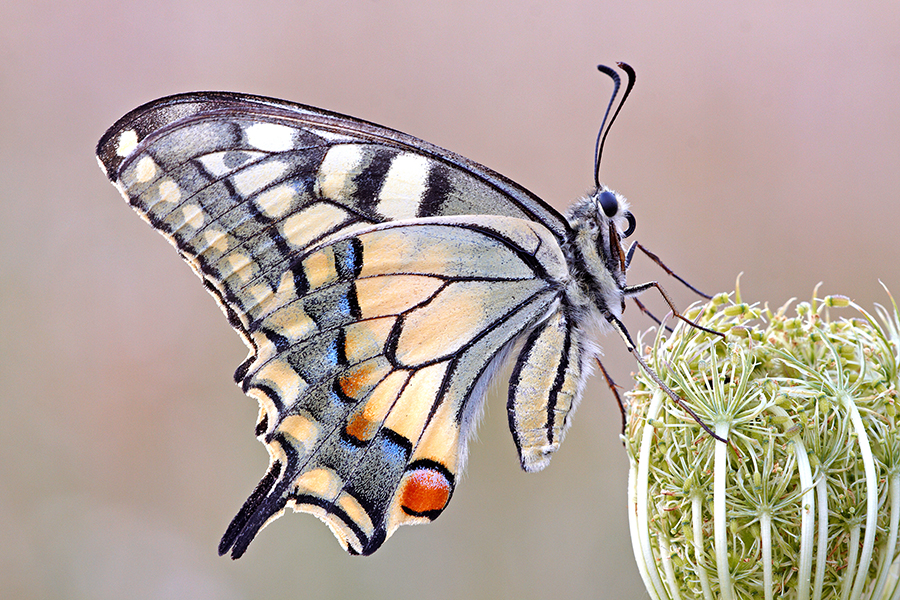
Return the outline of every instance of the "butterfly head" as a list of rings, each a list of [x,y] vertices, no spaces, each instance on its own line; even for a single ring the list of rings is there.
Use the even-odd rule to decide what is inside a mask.
[[[572,230],[571,248],[574,263],[579,266],[576,277],[585,293],[595,306],[608,309],[618,316],[624,308],[624,289],[626,285],[627,253],[621,242],[635,231],[636,221],[629,209],[628,201],[620,194],[602,185],[591,194],[574,203],[566,215]]]
[[[599,173],[604,144],[607,136],[635,82],[635,71],[628,65],[619,61],[618,66],[626,73],[628,80],[622,97],[614,112],[613,108],[621,83],[621,78],[615,70],[605,65],[599,65],[598,69],[613,80],[614,86],[598,134],[595,148],[594,173],[595,188],[592,193],[573,204],[566,215],[572,231],[570,243],[571,257],[570,263],[576,266],[574,281],[578,282],[570,292],[570,298],[577,298],[576,303],[593,308],[603,317],[599,322],[609,321],[609,315],[618,316],[624,311],[625,303],[626,272],[628,264],[628,254],[622,247],[621,240],[633,234],[636,223],[625,198],[615,191],[600,183]]]

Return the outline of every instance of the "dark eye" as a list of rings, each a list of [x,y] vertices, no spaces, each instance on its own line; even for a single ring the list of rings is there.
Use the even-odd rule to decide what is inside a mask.
[[[617,214],[619,207],[615,194],[609,191],[603,191],[598,195],[598,200],[604,213],[608,217],[612,217]]]
[[[633,233],[636,227],[636,221],[634,216],[629,212],[625,212],[623,216],[626,218],[628,225],[627,229],[623,233],[623,237],[627,238]]]

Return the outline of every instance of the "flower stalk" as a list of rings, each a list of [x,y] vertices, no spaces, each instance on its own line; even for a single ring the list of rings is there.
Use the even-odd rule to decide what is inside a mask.
[[[876,307],[877,318],[843,296],[830,296],[776,309],[742,303],[739,290],[692,309],[687,316],[703,326],[726,334],[723,340],[680,322],[670,331],[659,330],[646,352],[646,361],[706,424],[730,443],[716,442],[682,409],[666,398],[647,374],[636,374],[636,388],[628,394],[628,424],[624,438],[630,460],[629,493],[632,545],[642,578],[652,598],[768,599],[900,600],[898,541],[900,526],[900,436],[897,407],[900,369],[900,315],[891,298],[892,308]]]

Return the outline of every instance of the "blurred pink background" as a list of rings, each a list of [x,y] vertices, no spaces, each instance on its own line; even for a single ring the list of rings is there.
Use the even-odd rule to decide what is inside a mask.
[[[897,3],[669,2],[416,2],[407,0],[346,2],[8,2],[0,6],[0,274],[0,378],[3,400],[0,406],[0,576],[4,598],[492,598],[646,598],[632,555],[625,512],[627,460],[619,439],[619,415],[607,388],[595,376],[561,451],[542,474],[520,473],[505,419],[505,383],[494,390],[466,473],[446,513],[428,527],[403,528],[371,559],[347,557],[324,526],[308,515],[288,515],[263,532],[238,562],[216,556],[218,538],[266,468],[266,452],[253,436],[257,407],[230,380],[246,351],[195,277],[161,238],[135,216],[99,171],[93,147],[106,128],[127,111],[158,96],[189,90],[223,89],[275,96],[336,110],[396,128],[468,156],[520,182],[560,209],[590,187],[593,142],[610,86],[594,66],[625,59],[637,69],[638,83],[607,143],[602,179],[631,199],[638,226],[636,237],[697,286],[712,292],[731,290],[740,271],[744,299],[780,305],[791,297],[808,298],[819,280],[824,293],[846,293],[865,307],[886,300],[879,278],[900,295],[897,237],[900,209],[900,8]],[[606,339],[606,365],[623,384],[634,366],[618,339]],[[639,256],[630,281],[660,277],[683,307],[694,298]],[[628,322],[633,331],[650,325],[630,308]]]

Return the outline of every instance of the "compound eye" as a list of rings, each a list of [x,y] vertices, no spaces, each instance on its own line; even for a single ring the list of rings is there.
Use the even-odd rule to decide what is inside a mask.
[[[619,205],[615,194],[609,191],[603,191],[598,195],[598,200],[603,211],[607,217],[612,217],[616,215],[619,209]]]
[[[627,229],[623,233],[623,237],[627,238],[633,233],[636,227],[636,221],[634,216],[629,212],[625,212],[623,216],[626,218],[628,225]]]

